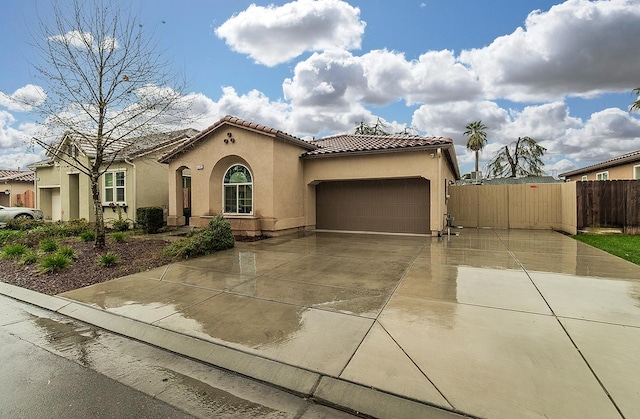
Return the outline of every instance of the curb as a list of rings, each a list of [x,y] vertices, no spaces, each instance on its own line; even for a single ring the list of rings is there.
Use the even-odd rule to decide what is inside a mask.
[[[329,376],[248,353],[222,345],[172,331],[153,325],[111,313],[61,297],[47,295],[5,283],[0,282],[0,294],[74,319],[147,344],[257,380],[306,398],[312,398],[323,404],[346,411],[376,418],[411,419],[419,417],[439,419],[472,418],[471,416],[389,393],[338,378]]]

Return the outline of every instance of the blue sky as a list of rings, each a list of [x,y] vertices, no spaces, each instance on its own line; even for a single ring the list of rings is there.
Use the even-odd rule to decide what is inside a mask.
[[[532,136],[548,149],[545,159],[547,174],[556,174],[640,149],[640,114],[628,112],[630,104],[637,98],[630,92],[640,85],[640,0],[589,1],[585,0],[552,1],[402,0],[309,0],[283,1],[131,0],[134,10],[139,11],[141,22],[161,45],[170,61],[188,79],[187,94],[197,110],[207,109],[192,126],[200,130],[228,114],[273,127],[303,138],[350,132],[359,120],[374,122],[379,116],[395,133],[410,127],[422,135],[450,137],[454,140],[462,174],[473,169],[473,155],[465,150],[464,125],[480,118],[488,127],[488,145],[481,154],[481,167],[502,147],[521,136]],[[46,18],[50,2],[30,0],[2,0],[0,12],[0,168],[16,169],[43,158],[42,150],[30,150],[25,145],[36,128],[34,115],[27,109],[16,107],[10,97],[25,97],[41,87],[30,64],[35,58],[30,44],[37,14]]]

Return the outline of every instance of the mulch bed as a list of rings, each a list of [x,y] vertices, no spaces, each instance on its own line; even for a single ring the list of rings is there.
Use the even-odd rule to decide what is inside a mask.
[[[176,260],[162,251],[169,243],[163,240],[138,238],[130,238],[125,242],[121,243],[113,242],[108,240],[106,249],[96,250],[92,242],[87,243],[72,239],[65,240],[64,245],[73,247],[76,251],[77,259],[72,266],[59,272],[48,274],[40,274],[36,265],[21,266],[14,260],[6,260],[0,259],[0,281],[50,295],[57,294],[124,276],[137,273],[167,264]],[[114,266],[105,267],[97,263],[97,257],[107,252],[118,254],[118,261]]]

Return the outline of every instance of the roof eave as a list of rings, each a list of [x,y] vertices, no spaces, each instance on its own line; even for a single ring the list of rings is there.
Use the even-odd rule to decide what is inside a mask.
[[[563,177],[569,177],[583,174],[588,173],[599,170],[607,169],[625,164],[637,162],[640,163],[640,154],[634,154],[629,156],[623,157],[613,160],[611,160],[578,169],[572,171],[559,174],[558,176]]]

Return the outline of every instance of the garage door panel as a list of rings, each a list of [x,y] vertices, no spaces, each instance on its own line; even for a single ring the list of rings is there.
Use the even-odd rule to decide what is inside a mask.
[[[316,188],[316,226],[320,229],[387,232],[414,233],[426,234],[430,233],[429,221],[430,207],[430,184],[428,180],[422,179],[387,179],[385,180],[338,181],[320,183]]]

